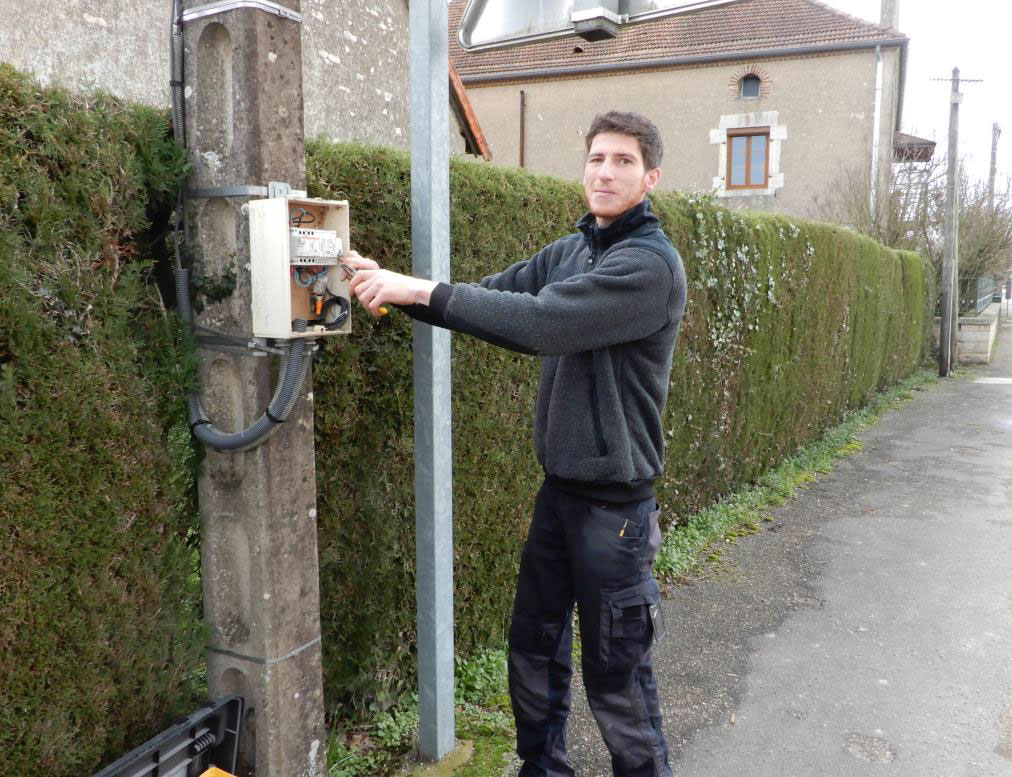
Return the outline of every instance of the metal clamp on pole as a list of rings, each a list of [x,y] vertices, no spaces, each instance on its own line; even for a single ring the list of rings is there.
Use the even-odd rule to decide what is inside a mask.
[[[190,21],[243,8],[255,8],[299,23],[303,21],[302,14],[269,0],[219,0],[219,1],[196,7],[183,12],[180,18],[183,23]]]
[[[267,186],[251,185],[237,185],[192,189],[187,192],[187,197],[201,199],[235,197],[261,197],[276,198],[289,196],[300,197],[307,197],[306,191],[291,189],[290,185],[284,182],[270,181]]]
[[[226,186],[194,189],[188,190],[187,194],[188,198],[203,199],[222,197],[242,197],[246,196],[255,197],[265,197],[269,194],[267,187],[254,185],[237,185],[233,186]]]

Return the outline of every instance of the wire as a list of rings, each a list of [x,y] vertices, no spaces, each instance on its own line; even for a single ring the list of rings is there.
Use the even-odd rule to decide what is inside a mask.
[[[316,221],[316,216],[303,207],[298,207],[290,211],[290,224],[295,227],[300,227],[304,224],[310,224]]]
[[[252,449],[267,439],[290,414],[298,398],[303,381],[309,369],[310,360],[305,359],[307,342],[300,336],[287,343],[275,392],[262,416],[245,429],[232,433],[218,429],[207,417],[196,389],[187,392],[187,420],[195,437],[209,447],[224,451],[242,451]],[[187,148],[185,129],[183,50],[180,0],[172,0],[172,22],[170,32],[172,116],[175,138],[183,148]],[[174,271],[177,309],[187,329],[192,330],[194,323],[190,294],[189,271],[183,268],[180,249],[181,236],[185,234],[185,220],[183,186],[180,186],[175,212]],[[301,334],[306,332],[307,324],[305,320],[298,319],[292,322],[292,331]],[[306,210],[299,218],[299,223],[310,223],[315,218]]]
[[[333,331],[341,328],[347,320],[350,314],[350,306],[348,300],[338,296],[328,298],[324,303],[319,320],[323,325],[327,331]],[[326,320],[332,315],[332,308],[336,306],[339,308],[331,321]]]
[[[311,274],[308,280],[302,276],[306,268],[296,267],[293,270],[293,279],[296,285],[302,288],[310,287],[318,281],[323,279],[328,273],[327,267],[316,273]]]
[[[185,109],[183,103],[184,72],[183,67],[183,47],[180,0],[173,0],[172,5],[170,27],[170,86],[174,137],[181,147],[186,150],[185,121]],[[183,231],[184,206],[183,193],[183,184],[178,191],[174,220],[174,228],[173,243],[175,272],[182,271],[182,261],[180,253],[180,244]]]

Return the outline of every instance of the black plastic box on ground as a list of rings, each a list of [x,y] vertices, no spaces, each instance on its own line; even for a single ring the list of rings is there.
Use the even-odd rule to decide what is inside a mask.
[[[234,774],[239,745],[239,731],[243,710],[243,697],[229,696],[209,702],[192,714],[178,721],[166,730],[94,775],[94,777],[197,777],[214,766]]]

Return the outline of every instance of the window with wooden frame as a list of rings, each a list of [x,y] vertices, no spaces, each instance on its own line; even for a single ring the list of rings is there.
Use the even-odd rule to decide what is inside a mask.
[[[755,128],[731,129],[727,130],[727,168],[726,189],[767,189],[769,180],[770,127],[753,127]]]

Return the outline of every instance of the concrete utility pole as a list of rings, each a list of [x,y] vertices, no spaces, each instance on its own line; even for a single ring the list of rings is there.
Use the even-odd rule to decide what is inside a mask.
[[[1001,132],[1000,124],[994,123],[992,129],[992,143],[990,165],[988,194],[989,209],[993,214],[994,206],[994,196],[997,171],[997,150],[998,142]]]
[[[944,227],[944,250],[941,286],[940,330],[939,347],[939,375],[946,378],[958,364],[959,273],[958,260],[959,161],[958,154],[958,110],[963,96],[959,89],[961,83],[980,83],[981,79],[961,79],[958,67],[953,69],[951,79],[932,79],[940,81],[949,81],[951,85],[948,148],[948,163]]]
[[[944,225],[944,250],[942,274],[939,351],[939,374],[942,378],[950,375],[954,365],[958,362],[957,346],[958,310],[958,206],[957,202],[958,186],[958,108],[962,98],[959,88],[959,68],[954,68],[952,72],[950,102],[950,114],[948,140],[948,162]]]
[[[417,628],[419,679],[419,750],[423,758],[436,761],[454,749],[453,634],[452,445],[450,389],[450,332],[414,321],[414,364]],[[450,281],[449,215],[449,139],[447,5],[445,0],[416,0],[410,4],[412,252],[412,274],[438,281]]]
[[[241,773],[267,777],[322,777],[325,767],[312,403],[301,396],[287,421],[264,445],[243,453],[208,452],[198,477],[205,618],[210,626],[207,682],[211,696],[240,693],[248,704],[242,730]],[[188,242],[200,274],[226,289],[234,279],[234,289],[219,299],[207,298],[195,323],[218,332],[248,337],[252,331],[248,223],[242,207],[250,198],[266,196],[269,181],[285,182],[295,189],[305,188],[300,0],[243,0],[227,3],[186,0],[183,9],[188,156],[191,167],[187,205]],[[212,419],[225,430],[239,430],[261,415],[269,404],[276,376],[275,359],[201,348],[198,355],[203,401]],[[308,378],[302,394],[312,391]]]

